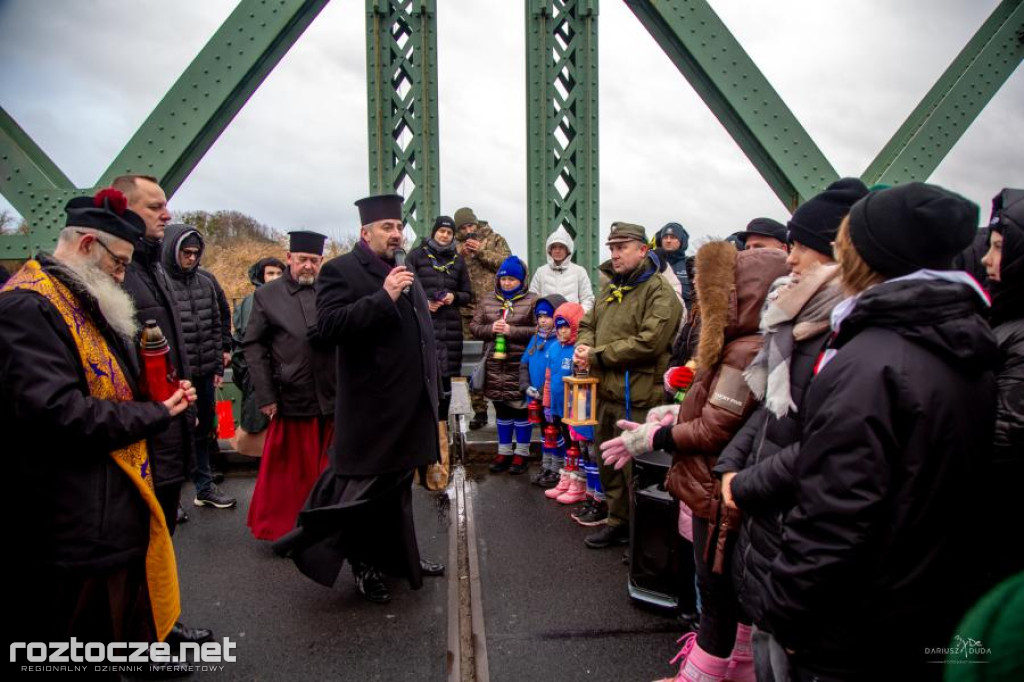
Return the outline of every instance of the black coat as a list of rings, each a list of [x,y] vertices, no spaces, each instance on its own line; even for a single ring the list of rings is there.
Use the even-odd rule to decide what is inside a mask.
[[[816,375],[806,395],[802,437],[795,467],[795,506],[785,519],[781,546],[764,589],[769,628],[783,646],[794,649],[808,667],[860,672],[878,663],[864,653],[884,642],[888,657],[920,658],[925,647],[945,647],[971,596],[969,586],[979,570],[975,545],[979,524],[986,523],[979,499],[979,486],[991,445],[995,407],[995,339],[979,315],[981,297],[964,284],[933,281],[904,281],[879,283],[862,294],[832,344],[839,351]]]
[[[186,354],[192,376],[224,375],[223,353],[231,349],[231,328],[230,311],[225,311],[220,302],[223,293],[213,274],[198,267],[187,271],[182,269],[176,258],[180,242],[192,233],[200,238],[200,262],[204,245],[199,231],[186,225],[172,225],[167,228],[161,251],[161,265],[168,274],[168,279],[178,310]]]
[[[764,600],[764,586],[769,578],[772,560],[777,556],[781,539],[783,513],[792,506],[794,489],[793,468],[799,452],[804,399],[812,379],[814,366],[831,332],[795,343],[790,361],[790,395],[797,408],[779,419],[762,405],[747,421],[722,452],[713,471],[718,477],[727,472],[738,472],[731,484],[732,497],[743,513],[742,524],[735,550],[733,572],[736,594],[747,615],[762,629],[766,628]]]
[[[437,417],[439,393],[439,379],[433,330],[425,294],[420,284],[415,281],[408,294],[401,294],[395,303],[382,286],[391,267],[359,243],[349,252],[324,264],[317,283],[318,332],[325,342],[337,345],[337,400],[334,443],[330,451],[331,464],[336,474],[347,476],[368,476],[399,471],[436,462],[439,458]]]
[[[431,314],[442,375],[446,377],[459,376],[461,372],[463,341],[462,324],[459,308],[468,305],[472,299],[472,291],[467,268],[463,258],[455,252],[454,240],[449,250],[436,251],[426,242],[409,254],[407,265],[415,274],[423,288],[429,301],[433,301],[439,292],[450,292],[455,296],[452,304],[443,306]]]
[[[4,543],[17,551],[17,561],[11,562],[18,572],[45,567],[102,569],[124,564],[145,554],[149,539],[149,510],[132,481],[115,463],[110,452],[164,430],[170,421],[166,408],[155,402],[113,402],[91,399],[78,348],[60,313],[42,296],[25,290],[0,293],[0,431],[3,435],[3,459],[11,484],[3,497],[4,516],[8,521]],[[81,302],[84,310],[102,333],[136,396],[138,392],[134,365],[128,358],[132,350],[106,325],[93,298],[51,258],[39,256],[45,271],[65,284]]]
[[[289,417],[331,416],[334,412],[335,388],[333,369],[333,349],[317,340],[316,327],[317,322],[316,295],[313,287],[299,285],[287,269],[283,276],[257,289],[253,295],[254,301],[242,345],[255,393],[256,406],[261,408],[276,403],[279,415]]]
[[[155,320],[166,338],[170,347],[170,356],[179,379],[189,379],[191,374],[185,353],[180,321],[168,278],[159,263],[160,244],[143,240],[136,244],[133,260],[126,270],[124,288],[132,297],[136,306],[136,317],[141,326],[148,320]],[[191,408],[174,419],[166,430],[149,439],[149,452],[153,467],[154,482],[156,486],[179,483],[187,479],[194,453],[193,436],[195,420],[195,410]],[[135,362],[138,363],[138,338],[135,344]]]

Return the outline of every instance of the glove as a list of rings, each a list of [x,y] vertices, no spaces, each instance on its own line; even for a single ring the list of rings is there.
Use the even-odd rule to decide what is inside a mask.
[[[678,391],[684,391],[688,390],[692,383],[694,378],[694,373],[693,369],[685,365],[673,367],[666,371],[663,379],[665,389],[667,393],[674,394]]]
[[[661,426],[668,426],[676,423],[678,418],[679,404],[675,403],[656,407],[649,410],[645,421],[647,423],[655,423]]]
[[[602,457],[605,464],[612,465],[617,470],[621,469],[636,456],[652,450],[654,435],[661,426],[655,423],[640,424],[625,420],[619,420],[615,425],[623,430],[622,435],[601,444]]]
[[[530,399],[539,400],[541,397],[539,390],[532,386],[531,386],[526,389],[525,393]]]

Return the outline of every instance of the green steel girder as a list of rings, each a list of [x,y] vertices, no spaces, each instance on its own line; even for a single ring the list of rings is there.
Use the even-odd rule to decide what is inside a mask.
[[[527,45],[528,185],[528,257],[533,271],[546,262],[545,244],[548,236],[559,226],[565,227],[575,241],[574,260],[591,272],[598,266],[599,233],[598,96],[598,24],[599,0],[526,0]]]
[[[838,177],[831,164],[706,0],[676,0],[672,2],[658,2],[654,0],[623,0],[695,89],[789,210],[795,209],[802,201],[818,192]]]
[[[260,84],[329,1],[325,0],[242,0],[176,82],[94,186],[89,188],[76,188],[4,111],[0,121],[0,190],[31,226],[30,235],[0,236],[0,258],[28,257],[35,249],[51,247],[63,223],[63,204],[72,196],[95,191],[119,175],[131,172],[157,176],[169,197],[174,193]]]
[[[405,197],[403,212],[406,223],[420,236],[428,234],[440,207],[440,180],[438,126],[437,39],[435,0],[366,0],[368,123],[370,192],[375,193],[398,192]]]
[[[79,192],[66,176],[4,109],[0,106],[0,192],[32,227],[28,235],[17,234],[0,236],[0,260],[22,258],[52,244],[63,225],[63,207],[67,200]]]
[[[868,185],[877,183],[892,184],[925,179],[930,175],[1024,58],[1024,0],[1004,0],[992,13],[862,175]]]
[[[103,186],[120,174],[141,173],[156,176],[169,197],[176,191],[253,93],[324,7],[329,0],[242,0],[187,68],[98,181],[97,186]]]

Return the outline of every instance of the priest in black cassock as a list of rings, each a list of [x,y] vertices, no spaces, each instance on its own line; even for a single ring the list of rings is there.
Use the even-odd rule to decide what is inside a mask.
[[[422,586],[422,575],[443,575],[444,566],[420,559],[414,526],[411,488],[415,469],[439,461],[437,412],[439,395],[439,377],[432,324],[426,294],[409,269],[395,263],[395,253],[403,244],[402,196],[384,195],[357,200],[362,227],[359,240],[352,251],[324,264],[317,283],[318,336],[336,347],[337,385],[334,440],[329,452],[330,465],[316,484],[298,520],[298,527],[275,544],[276,551],[290,554],[303,574],[325,586],[334,586],[346,558],[350,562],[359,594],[372,602],[387,603],[392,597],[380,574],[406,577],[414,590]]]
[[[258,476],[249,508],[248,524],[255,539],[275,541],[295,528],[297,516],[319,476],[327,464],[327,450],[333,438],[333,420],[335,397],[333,346],[318,338],[315,284],[322,265],[325,235],[308,231],[291,231],[285,269],[281,277],[257,289],[242,344],[257,406],[270,419]]]

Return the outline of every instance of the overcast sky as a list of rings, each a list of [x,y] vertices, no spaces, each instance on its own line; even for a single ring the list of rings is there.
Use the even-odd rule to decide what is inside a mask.
[[[229,0],[0,0],[0,103],[79,187],[93,184],[237,3]],[[840,174],[859,176],[993,9],[998,0],[716,1],[711,3]],[[274,70],[170,201],[172,211],[236,209],[279,229],[311,228],[339,237],[355,232],[359,223],[352,202],[368,193],[365,64],[365,1],[332,0]],[[622,1],[604,0],[600,7],[600,222],[603,235],[615,219],[643,223],[652,232],[671,219],[682,223],[694,237],[731,234],[759,214],[785,221],[788,212],[685,80]],[[526,256],[526,184],[525,12],[522,0],[438,0],[441,208],[448,215],[467,204],[507,237],[514,251]],[[1024,186],[1024,75],[1019,67],[929,179],[978,201],[986,219],[991,198],[1002,186]]]

